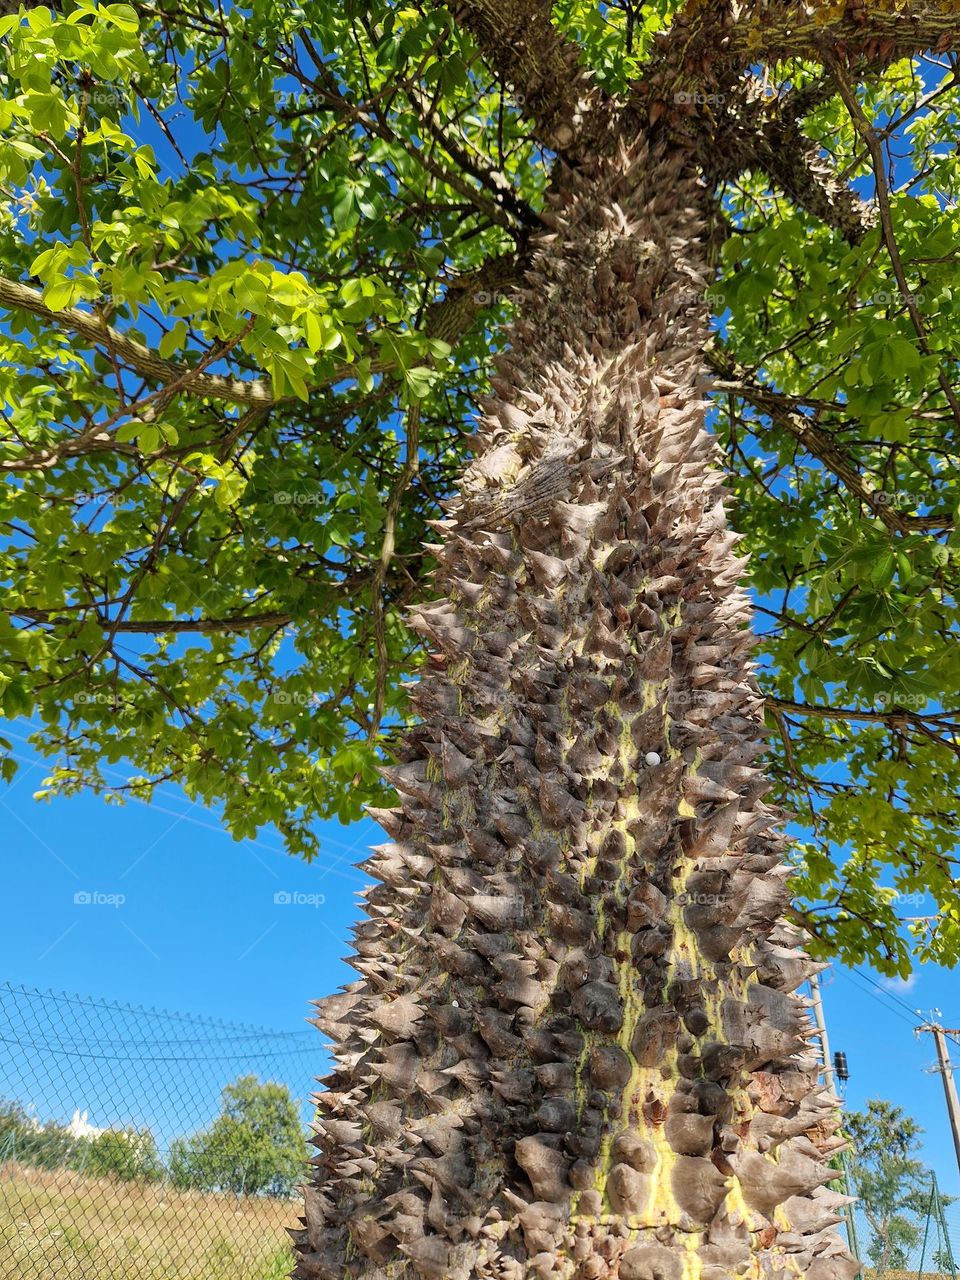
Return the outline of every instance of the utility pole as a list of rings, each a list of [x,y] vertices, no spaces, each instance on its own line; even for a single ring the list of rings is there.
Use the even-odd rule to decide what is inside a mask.
[[[834,1076],[834,1067],[828,1039],[819,978],[818,974],[813,974],[809,980],[816,1032],[821,1047],[822,1069],[825,1083],[837,1092]]]
[[[838,1074],[841,1080],[847,1080],[845,1055],[840,1055],[843,1065],[843,1075],[837,1072],[834,1058],[830,1050],[821,990],[818,974],[814,973],[809,980],[816,1035],[820,1044],[824,1082],[839,1098],[838,1083]],[[842,1211],[846,1222],[847,1237],[850,1249],[855,1257],[859,1257],[859,1250],[854,1209],[853,1204],[845,1204]],[[845,1151],[841,1151],[839,1158],[841,1175],[845,1194],[850,1195],[850,1178]],[[857,1276],[863,1275],[858,1271]]]
[[[932,1034],[935,1042],[939,1065],[935,1070],[941,1074],[958,1166],[960,1170],[960,1105],[953,1076],[953,1070],[947,1049],[946,1036],[960,1034],[956,1029],[946,1029],[937,1023],[928,1023],[917,1028],[917,1033],[928,1032]]]

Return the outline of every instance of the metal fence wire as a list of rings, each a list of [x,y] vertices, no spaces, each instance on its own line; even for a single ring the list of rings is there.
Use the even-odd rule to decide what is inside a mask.
[[[316,1033],[310,1030],[278,1031],[0,983],[0,1280],[283,1280],[294,1266],[287,1231],[298,1224],[313,1080],[318,1065]],[[932,1176],[929,1185],[885,1219],[858,1203],[847,1211],[846,1226],[851,1246],[863,1265],[859,1280],[960,1280],[960,1202],[943,1199]],[[857,1189],[847,1172],[841,1171],[836,1188],[856,1197]]]
[[[892,1189],[879,1202],[861,1198],[846,1209],[845,1226],[850,1249],[863,1265],[857,1280],[960,1280],[960,1204],[941,1194],[935,1174],[931,1173],[920,1187]],[[837,1191],[856,1197],[859,1189],[846,1166],[844,1176],[833,1185]]]
[[[297,1188],[304,1178],[309,1097],[317,1064],[317,1036],[310,1030],[280,1032],[0,983],[0,1280],[237,1280],[281,1280],[293,1266],[287,1229],[297,1226],[300,1208]]]

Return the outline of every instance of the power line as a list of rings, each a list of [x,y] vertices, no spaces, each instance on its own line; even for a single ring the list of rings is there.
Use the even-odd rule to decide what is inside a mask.
[[[921,1011],[912,1007],[890,990],[881,986],[873,978],[860,970],[855,971],[874,986],[909,1012],[914,1020],[924,1016]],[[960,1048],[960,1043],[951,1032],[945,1030],[943,1035]]]
[[[890,1013],[911,1025],[915,1024],[916,1018],[907,1019],[896,1007],[858,980],[860,976],[857,971],[840,970],[844,977],[858,987],[866,994],[878,1002]],[[883,993],[883,988],[879,988],[879,992]]]
[[[156,812],[164,814],[202,829],[222,835],[228,834],[223,827],[189,816],[187,812],[182,812],[169,808],[152,800],[147,800],[133,792],[128,792],[127,797]],[[365,883],[362,872],[356,871],[351,872],[339,867],[334,863],[317,867],[322,876],[333,874],[356,883]],[[288,856],[286,850],[265,843],[259,840],[247,840],[252,847],[275,855]],[[42,769],[46,766],[46,762],[38,758],[11,752],[6,753],[21,763]],[[5,733],[24,745],[29,745],[29,740],[6,729]],[[354,847],[348,847],[344,852],[351,853],[358,852]],[[334,845],[341,843],[326,837],[327,843]],[[122,776],[116,769],[107,771]]]
[[[894,992],[888,988],[884,987],[869,975],[860,969],[856,969],[857,974],[885,995],[898,1004],[910,1014],[913,1019],[921,1016],[920,1011],[912,1007]]]
[[[859,972],[855,970],[840,969],[839,972],[845,977],[856,985],[860,985],[862,990],[880,1003],[884,1005],[888,1012],[906,1022],[914,1028],[916,1024],[916,1015],[908,1018],[897,1009],[888,1003],[868,988],[863,986],[859,983],[855,982],[855,977]],[[885,990],[881,987],[877,987],[880,992]]]
[[[921,1011],[912,1007],[894,993],[880,984],[868,974],[857,968],[850,969],[840,969],[839,972],[852,981],[855,976],[867,982],[880,994],[878,995],[864,987],[862,989],[887,1008],[888,1012],[904,1021],[909,1023],[916,1029],[918,1019],[922,1019],[923,1015]],[[945,1031],[944,1036],[959,1048],[960,1042],[955,1036]],[[889,1002],[893,1001],[910,1015],[909,1019]]]

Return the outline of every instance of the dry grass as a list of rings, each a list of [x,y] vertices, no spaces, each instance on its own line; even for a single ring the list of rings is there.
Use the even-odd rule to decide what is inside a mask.
[[[144,1280],[282,1280],[293,1266],[285,1229],[297,1225],[298,1205],[294,1202],[179,1192],[162,1187],[89,1179],[68,1171],[47,1172],[9,1164],[0,1166],[0,1280]]]
[[[284,1280],[294,1265],[284,1229],[296,1226],[300,1206],[295,1202],[178,1192],[156,1186],[90,1179],[69,1171],[46,1172],[9,1163],[0,1166],[0,1280],[166,1280]],[[916,1271],[887,1271],[881,1280],[917,1280]],[[923,1280],[951,1280],[950,1276],[924,1269]],[[861,1280],[878,1280],[876,1271],[865,1268]]]
[[[877,1271],[872,1268],[865,1268],[861,1273],[862,1280],[917,1280],[918,1276],[917,1269],[909,1270],[887,1270],[878,1275]],[[929,1260],[925,1265],[922,1275],[922,1280],[953,1280],[952,1274],[932,1270]]]

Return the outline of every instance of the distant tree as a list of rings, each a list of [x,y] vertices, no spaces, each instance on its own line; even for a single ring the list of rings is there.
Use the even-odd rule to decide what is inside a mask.
[[[62,1167],[70,1162],[76,1144],[66,1128],[53,1121],[41,1123],[18,1102],[0,1100],[0,1160],[13,1160],[36,1168],[53,1169]]]
[[[30,1119],[21,1104],[0,1099],[0,1158],[7,1158],[13,1142]]]
[[[111,1129],[92,1137],[80,1139],[76,1145],[71,1162],[74,1167],[91,1177],[112,1177],[120,1181],[157,1181],[165,1176],[165,1171],[151,1130],[129,1127],[125,1129]]]
[[[49,1119],[42,1123],[18,1102],[0,1099],[0,1160],[14,1160],[21,1164],[44,1169],[70,1168],[92,1177],[112,1177],[122,1181],[160,1180],[166,1174],[153,1134],[147,1128],[139,1129],[131,1126],[79,1134],[68,1126]]]
[[[869,1099],[866,1111],[851,1112],[846,1116],[845,1129],[851,1141],[849,1165],[860,1207],[871,1229],[872,1238],[865,1251],[880,1277],[890,1269],[902,1269],[908,1265],[910,1252],[919,1244],[929,1199],[930,1172],[916,1156],[922,1128],[900,1108],[882,1099]]]
[[[222,1112],[209,1128],[172,1144],[169,1169],[171,1181],[180,1188],[227,1191],[237,1194],[288,1196],[304,1176],[307,1158],[304,1133],[297,1107],[286,1086],[271,1082],[262,1082],[254,1075],[247,1075],[225,1087],[222,1093]]]
[[[954,1276],[957,1271],[957,1264],[951,1249],[945,1247],[941,1247],[934,1252],[931,1259],[932,1264],[938,1271],[942,1272],[947,1276]]]

